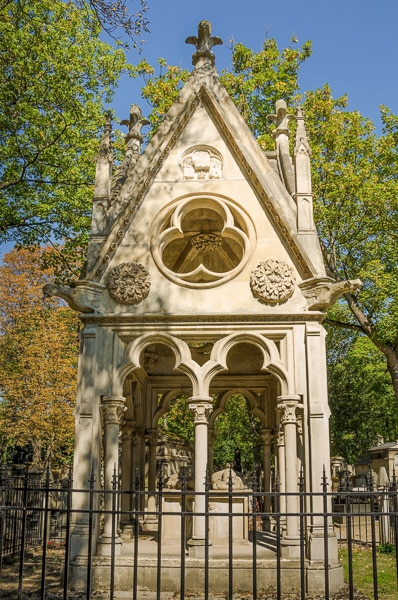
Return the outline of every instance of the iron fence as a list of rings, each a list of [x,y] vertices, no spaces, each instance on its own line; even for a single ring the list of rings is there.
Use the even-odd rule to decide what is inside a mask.
[[[75,490],[71,478],[59,482],[51,482],[48,476],[40,482],[27,473],[16,477],[2,476],[0,490],[0,597],[21,599],[33,592],[43,600],[51,593],[54,599],[76,598],[71,551],[74,524],[84,515],[87,531],[87,547],[79,568],[85,570],[83,588],[77,597],[91,599],[93,593],[111,599],[121,597],[135,600],[150,592],[141,584],[144,566],[150,563],[155,583],[150,596],[158,600],[170,597],[185,599],[187,595],[194,596],[189,589],[191,573],[187,548],[192,534],[193,509],[192,504],[194,494],[182,477],[180,489],[165,489],[160,478],[156,491],[143,490],[137,476],[134,491],[121,490],[115,474],[112,490],[98,490],[92,477],[88,490]],[[323,592],[316,597],[333,598],[330,582],[329,538],[331,523],[344,561],[345,598],[356,599],[357,575],[355,571],[355,554],[358,548],[366,550],[372,578],[372,588],[367,597],[377,600],[384,598],[380,588],[380,552],[390,553],[393,576],[390,582],[392,598],[398,589],[398,505],[396,481],[382,489],[351,490],[348,486],[332,492],[325,477],[318,493],[307,492],[301,478],[297,495],[298,547],[296,565],[299,573],[296,597],[302,600],[311,596],[307,583],[308,553],[308,522],[316,518],[323,524]],[[229,599],[236,598],[237,565],[242,558],[238,550],[237,536],[246,535],[245,564],[250,564],[250,593],[245,596],[256,600],[264,597],[264,590],[259,588],[259,566],[265,556],[274,556],[274,578],[270,597],[280,600],[284,596],[283,543],[288,515],[284,508],[288,494],[279,491],[277,481],[270,493],[258,490],[255,480],[252,489],[234,491],[230,482],[228,489],[213,491],[206,480],[204,495],[204,510],[198,515],[205,521],[202,559],[195,561],[195,569],[203,571],[201,580],[203,588],[196,596],[205,599],[215,597],[211,589],[212,563],[217,547],[212,548],[210,538],[224,535],[223,569],[227,572],[222,597]],[[106,554],[99,552],[97,543],[106,519],[111,521],[111,533]],[[128,569],[129,592],[118,590],[120,555],[125,556],[124,569]],[[166,592],[167,566],[174,559],[174,591]],[[72,506],[72,498],[88,494],[89,500],[84,509]],[[317,513],[309,508],[320,501],[323,509]]]

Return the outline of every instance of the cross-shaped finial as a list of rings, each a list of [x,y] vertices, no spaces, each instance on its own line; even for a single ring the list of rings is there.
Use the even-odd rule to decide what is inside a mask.
[[[215,57],[211,49],[214,45],[220,45],[223,43],[220,37],[211,36],[212,29],[210,21],[202,20],[198,26],[198,36],[190,36],[185,40],[187,44],[192,44],[196,46],[196,51],[192,57],[192,64],[195,66],[200,58],[206,58],[210,60],[212,66],[214,66],[215,61]]]

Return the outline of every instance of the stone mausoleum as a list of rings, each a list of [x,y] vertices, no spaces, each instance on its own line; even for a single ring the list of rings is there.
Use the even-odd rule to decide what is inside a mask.
[[[186,39],[197,48],[193,55],[194,70],[154,136],[142,152],[142,127],[148,125],[137,106],[131,108],[124,158],[118,168],[113,167],[110,121],[106,125],[98,153],[92,215],[92,229],[84,272],[70,287],[46,286],[46,293],[62,296],[78,311],[84,326],[81,335],[74,466],[74,488],[88,490],[90,475],[94,475],[96,489],[111,489],[115,469],[120,475],[122,490],[132,490],[137,469],[145,478],[147,491],[156,490],[157,470],[158,421],[175,397],[185,396],[194,417],[195,436],[193,466],[193,526],[187,545],[186,566],[202,558],[205,537],[203,511],[206,468],[212,473],[213,424],[232,394],[244,395],[262,427],[264,492],[270,491],[271,459],[273,455],[282,491],[287,492],[282,508],[287,514],[281,545],[284,564],[294,563],[299,557],[298,501],[296,495],[301,468],[307,490],[319,491],[323,469],[329,470],[329,415],[326,374],[324,312],[342,293],[357,286],[359,282],[335,282],[326,275],[313,215],[310,152],[302,112],[290,116],[283,98],[277,102],[273,116],[275,151],[264,153],[220,82],[211,48],[222,41],[212,36],[209,22],[200,22],[197,36]],[[322,498],[313,497],[311,510],[318,515],[306,521],[306,552],[308,589],[322,589],[325,533]],[[70,554],[72,583],[78,590],[87,561],[88,513],[75,512]],[[110,513],[106,514],[101,529],[98,518],[94,524],[94,553],[104,562],[110,554],[112,535]],[[328,562],[334,589],[343,583],[332,523],[327,530]],[[116,534],[116,561],[122,561],[129,524],[119,522]],[[293,156],[289,152],[289,120],[297,122]],[[88,507],[89,493],[74,496],[75,511]],[[157,501],[149,494],[147,502],[152,521]],[[128,494],[122,496],[122,509],[128,509]],[[104,509],[111,510],[107,494]]]

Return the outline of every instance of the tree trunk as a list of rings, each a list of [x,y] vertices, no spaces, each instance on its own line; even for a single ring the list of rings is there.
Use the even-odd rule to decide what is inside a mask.
[[[354,315],[360,326],[360,330],[369,337],[376,346],[384,355],[386,357],[387,367],[391,377],[395,398],[398,403],[398,348],[387,342],[382,342],[376,338],[373,327],[360,307],[355,297],[351,294],[347,292],[344,296],[353,315]]]

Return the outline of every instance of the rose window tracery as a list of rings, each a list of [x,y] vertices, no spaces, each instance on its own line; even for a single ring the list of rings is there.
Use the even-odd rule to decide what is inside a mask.
[[[219,197],[202,196],[186,198],[176,202],[162,211],[155,220],[151,247],[154,259],[161,271],[170,279],[180,284],[192,287],[213,287],[235,276],[247,262],[253,244],[254,228],[248,216],[230,201]]]

